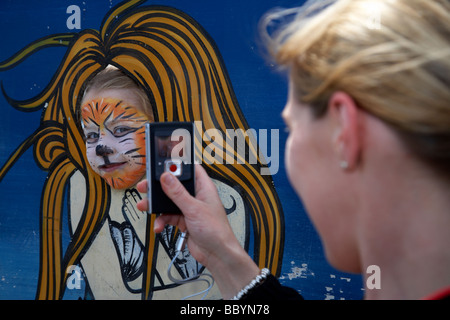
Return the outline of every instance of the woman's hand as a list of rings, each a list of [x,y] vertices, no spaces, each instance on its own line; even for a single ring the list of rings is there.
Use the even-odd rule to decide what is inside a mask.
[[[155,221],[154,231],[157,233],[161,232],[166,224],[178,226],[181,231],[188,231],[189,235],[187,244],[190,252],[195,259],[209,270],[215,279],[224,298],[230,298],[251,281],[259,273],[259,269],[241,246],[235,236],[228,221],[224,208],[214,184],[200,164],[196,166],[196,196],[192,197],[176,177],[169,173],[164,173],[161,177],[162,189],[167,195],[182,211],[183,215],[160,215]],[[146,198],[138,202],[138,209],[144,211],[148,210],[148,202]],[[137,189],[142,193],[147,192],[147,180],[138,183]]]
[[[209,266],[209,260],[214,256],[220,254],[220,249],[226,240],[233,242],[235,237],[227,219],[225,211],[214,184],[205,171],[200,165],[196,165],[196,198],[192,197],[176,177],[169,173],[164,173],[161,177],[161,184],[164,191],[168,196],[182,211],[184,215],[161,215],[156,219],[154,231],[159,234],[166,224],[178,226],[180,230],[189,232],[188,245],[190,252],[198,262],[205,266]],[[137,185],[139,192],[147,192],[147,181],[143,181]],[[138,204],[138,209],[145,211],[149,206],[146,198]]]

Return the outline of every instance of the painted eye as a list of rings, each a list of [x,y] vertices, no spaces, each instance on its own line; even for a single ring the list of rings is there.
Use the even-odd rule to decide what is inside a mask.
[[[135,131],[135,129],[133,128],[127,127],[125,126],[115,127],[113,133],[115,137],[121,137],[126,135],[131,132]]]
[[[99,138],[99,134],[96,132],[90,132],[86,134],[86,139],[87,143],[93,143],[97,142]]]

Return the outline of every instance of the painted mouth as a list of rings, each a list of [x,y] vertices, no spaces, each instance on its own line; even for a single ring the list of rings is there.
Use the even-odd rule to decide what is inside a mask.
[[[102,165],[99,166],[99,169],[106,172],[111,172],[116,170],[120,168],[126,164],[126,162],[119,162],[117,163],[110,163]]]

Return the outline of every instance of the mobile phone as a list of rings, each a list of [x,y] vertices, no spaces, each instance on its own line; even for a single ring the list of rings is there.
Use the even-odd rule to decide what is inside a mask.
[[[164,172],[168,172],[177,177],[191,195],[195,197],[195,176],[194,153],[194,124],[191,122],[158,122],[158,123],[146,123],[146,164],[148,188],[149,213],[181,214],[181,211],[170,198],[166,195],[162,189],[160,181],[161,176]]]

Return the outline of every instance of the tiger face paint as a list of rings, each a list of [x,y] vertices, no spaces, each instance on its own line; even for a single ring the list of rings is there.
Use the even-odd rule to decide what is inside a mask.
[[[104,98],[100,99],[95,99],[87,102],[81,107],[82,125],[85,137],[87,158],[92,169],[102,177],[112,188],[119,189],[125,189],[133,186],[142,179],[145,174],[145,124],[148,120],[145,114],[123,100],[110,98]]]

